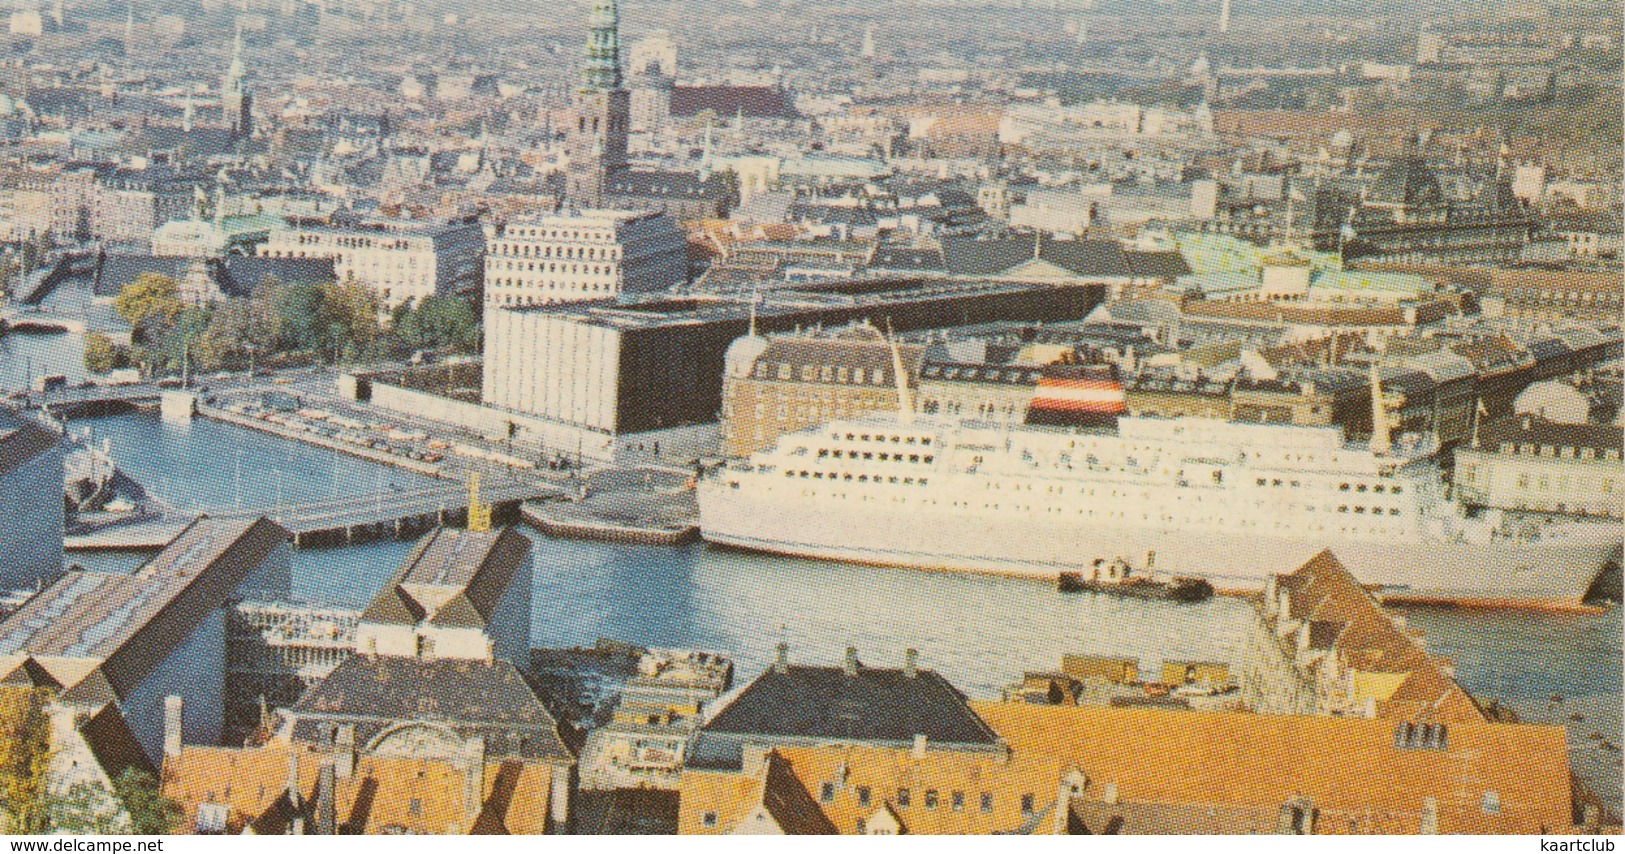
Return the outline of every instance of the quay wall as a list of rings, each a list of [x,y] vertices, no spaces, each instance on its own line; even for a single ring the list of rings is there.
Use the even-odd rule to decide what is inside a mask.
[[[197,414],[216,420],[261,431],[289,439],[326,448],[369,460],[394,466],[433,477],[445,478],[442,465],[426,463],[375,449],[339,441],[317,434],[291,429],[219,408],[200,405]]]
[[[371,404],[401,414],[447,424],[480,433],[486,437],[509,438],[517,445],[600,463],[621,464],[650,462],[657,458],[653,450],[657,445],[661,447],[661,458],[685,460],[715,453],[719,442],[719,424],[712,423],[635,433],[612,434],[604,431],[406,388],[374,380],[371,385]]]

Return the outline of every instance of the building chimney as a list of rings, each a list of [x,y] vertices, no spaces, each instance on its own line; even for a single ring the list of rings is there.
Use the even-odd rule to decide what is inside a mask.
[[[297,749],[290,749],[288,756],[287,775],[285,785],[285,795],[294,812],[302,812],[303,800],[299,780],[299,755]]]
[[[1421,815],[1418,833],[1422,835],[1434,835],[1438,833],[1438,806],[1437,799],[1431,796],[1423,798]]]
[[[549,796],[550,822],[554,832],[563,833],[568,831],[573,785],[573,770],[571,766],[559,765],[553,768]]]
[[[167,695],[164,700],[163,735],[163,753],[165,757],[180,757],[182,746],[183,698],[177,695]]]
[[[918,674],[918,651],[912,647],[905,650],[904,671],[905,678],[916,678]]]
[[[1116,804],[1118,801],[1118,788],[1116,782],[1108,782],[1103,785],[1102,801],[1107,804]]]
[[[480,812],[483,806],[486,757],[486,745],[483,737],[474,736],[465,743],[465,784],[464,801],[465,822],[471,822]]]
[[[320,766],[317,785],[315,808],[315,834],[320,835],[337,835],[336,811],[336,777],[334,765],[330,760]]]
[[[857,651],[855,647],[848,647],[846,650],[843,665],[843,670],[846,676],[853,677],[857,675],[859,666],[857,656]]]
[[[780,642],[776,648],[776,656],[773,668],[774,672],[783,674],[788,672],[789,662],[788,658],[789,646],[787,642]]]
[[[928,737],[924,734],[915,734],[913,739],[912,756],[915,759],[924,759],[928,748]]]
[[[353,775],[357,759],[356,748],[356,730],[354,724],[342,724],[337,729],[334,740],[334,753],[335,771],[338,779],[347,779]]]
[[[754,777],[760,774],[768,759],[770,748],[766,746],[757,744],[747,744],[742,746],[741,759],[741,769],[743,774],[748,777]]]

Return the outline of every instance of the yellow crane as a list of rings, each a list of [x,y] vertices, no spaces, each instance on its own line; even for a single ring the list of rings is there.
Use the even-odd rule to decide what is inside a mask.
[[[491,527],[492,507],[488,505],[481,504],[479,494],[479,474],[472,471],[469,475],[469,505],[467,513],[467,530],[471,532],[488,532]]]

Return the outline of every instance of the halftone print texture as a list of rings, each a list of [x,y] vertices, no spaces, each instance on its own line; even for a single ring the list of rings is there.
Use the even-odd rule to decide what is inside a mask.
[[[1608,850],[1622,826],[1622,185],[1622,25],[1619,4],[1592,0],[575,0],[552,4],[445,0],[15,0],[0,16],[0,831],[21,851],[177,851],[239,835],[1540,835],[1565,850]]]

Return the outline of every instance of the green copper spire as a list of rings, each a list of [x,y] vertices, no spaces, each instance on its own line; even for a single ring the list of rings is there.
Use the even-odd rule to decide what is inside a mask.
[[[584,62],[581,70],[582,86],[583,91],[606,91],[619,90],[622,86],[618,35],[619,15],[616,0],[596,0],[592,8]]]

